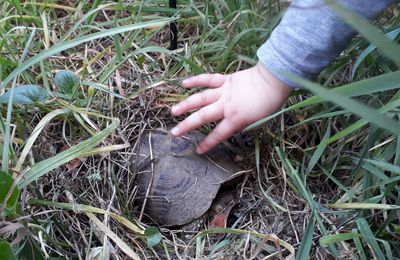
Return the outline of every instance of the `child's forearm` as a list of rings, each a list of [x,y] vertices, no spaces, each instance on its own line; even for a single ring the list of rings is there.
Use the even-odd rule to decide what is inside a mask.
[[[268,40],[260,48],[257,53],[262,64],[279,78],[287,84],[295,87],[295,85],[278,74],[277,71],[285,71],[312,80],[344,49],[355,33],[349,25],[345,24],[340,17],[324,4],[324,0],[300,0],[294,2],[286,12],[279,25],[275,29]],[[385,10],[394,0],[340,0],[339,3],[361,15],[371,20],[375,18]]]

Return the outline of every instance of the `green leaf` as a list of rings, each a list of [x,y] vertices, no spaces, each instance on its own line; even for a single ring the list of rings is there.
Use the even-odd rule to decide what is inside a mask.
[[[212,247],[210,251],[209,257],[210,255],[211,257],[221,249],[222,249],[229,246],[230,244],[231,246],[231,241],[227,239],[225,239],[218,243],[213,246]],[[222,250],[221,251],[222,253]]]
[[[8,242],[4,240],[0,240],[0,259],[5,260],[15,260],[17,259],[14,254],[12,250],[11,246]]]
[[[338,132],[333,136],[328,139],[323,141],[326,144],[328,144],[338,140],[351,133],[359,129],[365,125],[368,124],[368,121],[364,119],[361,119],[356,122],[352,124],[344,129]],[[394,99],[394,101],[389,102],[378,109],[379,112],[384,113],[394,109],[400,105],[400,99],[395,99],[397,94],[391,99]]]
[[[399,210],[400,208],[400,206],[387,204],[377,203],[367,203],[359,202],[361,203],[354,202],[356,203],[339,203],[329,204],[327,205],[331,208],[348,209],[368,209],[387,210]]]
[[[329,138],[331,129],[330,128],[330,121],[327,122],[329,122],[327,128],[327,129],[320,144],[317,147],[309,162],[307,170],[308,173],[312,171],[312,170],[318,162],[326,148],[327,145],[322,141],[327,140],[325,139]]]
[[[296,260],[299,259],[308,259],[310,255],[310,251],[312,246],[313,238],[315,223],[315,215],[313,214],[312,213],[311,218],[308,224],[302,239],[301,244],[298,250],[299,254],[296,255]]]
[[[378,160],[368,159],[363,160],[367,162],[368,162],[376,166],[392,173],[392,174],[396,174],[399,175],[400,173],[400,166],[388,163],[388,162]]]
[[[106,86],[101,84],[96,83],[87,81],[81,81],[82,85],[92,87],[92,89],[97,89],[101,91],[105,92],[114,96],[121,99],[125,99],[126,101],[126,98],[106,88]],[[89,89],[90,91],[90,88]]]
[[[333,92],[342,95],[346,97],[354,97],[376,93],[400,88],[400,71],[395,71],[371,78],[359,81],[338,87],[331,90]],[[258,121],[247,127],[244,131],[247,131],[253,129],[282,114],[294,110],[309,106],[315,105],[323,102],[323,99],[319,96],[314,96],[303,101],[281,110],[265,118]]]
[[[374,253],[378,260],[379,259],[387,259],[384,255],[382,251],[377,242],[377,240],[374,235],[367,221],[363,218],[360,218],[356,220],[357,226],[364,239],[370,246]]]
[[[36,241],[32,234],[29,234],[23,243],[23,245],[18,249],[18,253],[16,250],[16,255],[18,259],[29,259],[40,260],[44,260],[46,259],[43,254],[43,253],[40,248],[40,245],[38,245],[38,241]],[[55,260],[54,257],[53,260]]]
[[[17,104],[23,105],[27,105],[42,102],[48,99],[50,97],[49,96],[45,89],[39,86],[35,85],[21,85],[23,86],[16,87],[14,88],[14,92],[12,98],[12,103]],[[4,94],[0,96],[0,103],[3,104],[7,104],[11,96],[11,91],[9,91]]]
[[[151,247],[153,247],[157,245],[161,242],[161,234],[158,228],[156,227],[151,226],[147,228],[146,228],[144,232],[144,235],[147,241],[147,244]]]
[[[54,80],[57,87],[61,92],[71,97],[74,93],[75,87],[79,84],[80,80],[77,75],[70,71],[63,70],[56,73],[55,78]]]
[[[16,211],[17,203],[19,196],[20,193],[18,189],[14,188],[12,192],[10,197],[7,200],[5,207],[4,207],[4,203],[11,187],[13,186],[14,180],[8,173],[1,171],[0,172],[0,208],[4,208],[4,212],[3,213],[5,217],[10,216],[16,215]],[[4,259],[2,258],[0,257],[0,259]]]
[[[359,66],[368,55],[376,49],[376,46],[372,44],[371,44],[362,52],[356,61],[353,68],[351,77],[354,78],[355,73],[357,70]],[[386,34],[386,35],[389,39],[393,40],[398,36],[400,32],[400,28],[398,28],[394,30]]]
[[[62,115],[67,114],[71,111],[70,110],[66,108],[62,109],[56,109],[49,113],[41,119],[41,121],[37,124],[29,138],[25,141],[24,147],[22,151],[20,153],[19,158],[15,166],[15,170],[20,171],[27,156],[32,149],[32,147],[37,138],[42,131],[49,122],[56,117]]]
[[[340,242],[356,238],[359,238],[361,235],[357,233],[351,232],[347,233],[342,233],[331,235],[324,236],[320,238],[319,242],[322,247],[325,247],[331,244]]]
[[[14,62],[10,60],[0,56],[0,65],[5,67],[6,68],[13,68],[17,67],[17,64]]]
[[[390,132],[396,135],[400,135],[400,126],[399,122],[393,120],[385,116],[379,111],[371,108],[355,100],[353,100],[343,95],[314,83],[308,80],[303,79],[297,76],[285,72],[281,72],[281,74],[288,78],[288,79],[297,83],[304,87],[306,89],[326,100],[334,103],[348,110],[374,124],[389,131]]]

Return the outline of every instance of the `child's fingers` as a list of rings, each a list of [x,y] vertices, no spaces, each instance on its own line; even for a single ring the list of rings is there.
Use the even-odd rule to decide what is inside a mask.
[[[216,88],[221,86],[224,82],[228,76],[217,73],[218,74],[203,74],[196,76],[190,77],[182,81],[182,85],[187,88],[198,87],[209,87]]]
[[[233,135],[236,131],[240,129],[240,126],[237,126],[233,124],[231,120],[225,119],[219,123],[199,145],[196,151],[197,153],[201,154],[205,153],[215,147],[223,141],[227,139]]]
[[[198,111],[192,114],[184,120],[171,130],[171,133],[175,136],[179,136],[186,133],[190,131],[198,128],[205,124],[222,119],[223,117],[223,108],[219,102],[216,102],[204,107]]]
[[[192,95],[183,101],[175,105],[171,108],[171,111],[173,115],[178,116],[192,110],[201,108],[214,102],[217,101],[221,94],[221,91],[218,89],[211,89],[203,91],[203,92]]]

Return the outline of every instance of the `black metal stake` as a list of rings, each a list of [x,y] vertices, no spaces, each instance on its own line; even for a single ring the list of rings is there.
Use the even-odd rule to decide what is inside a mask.
[[[169,25],[171,33],[170,37],[170,50],[176,50],[177,48],[177,26],[175,20],[173,23],[172,21]],[[177,9],[176,0],[169,0],[169,7]]]

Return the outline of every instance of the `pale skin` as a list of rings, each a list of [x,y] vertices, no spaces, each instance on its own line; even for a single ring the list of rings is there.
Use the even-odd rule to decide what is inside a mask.
[[[204,87],[208,87],[208,89],[196,94],[191,95],[186,99],[172,107],[171,111],[174,116],[178,116],[193,111],[195,111],[170,131],[175,136],[180,136],[192,130],[199,128],[204,125],[211,122],[219,121],[218,124],[198,146],[196,152],[200,154],[205,153],[251,124],[279,110],[285,102],[291,93],[293,89],[285,84],[266,69],[263,65],[259,63],[254,67],[227,75],[217,74],[203,74],[185,79],[182,84],[185,88]]]

